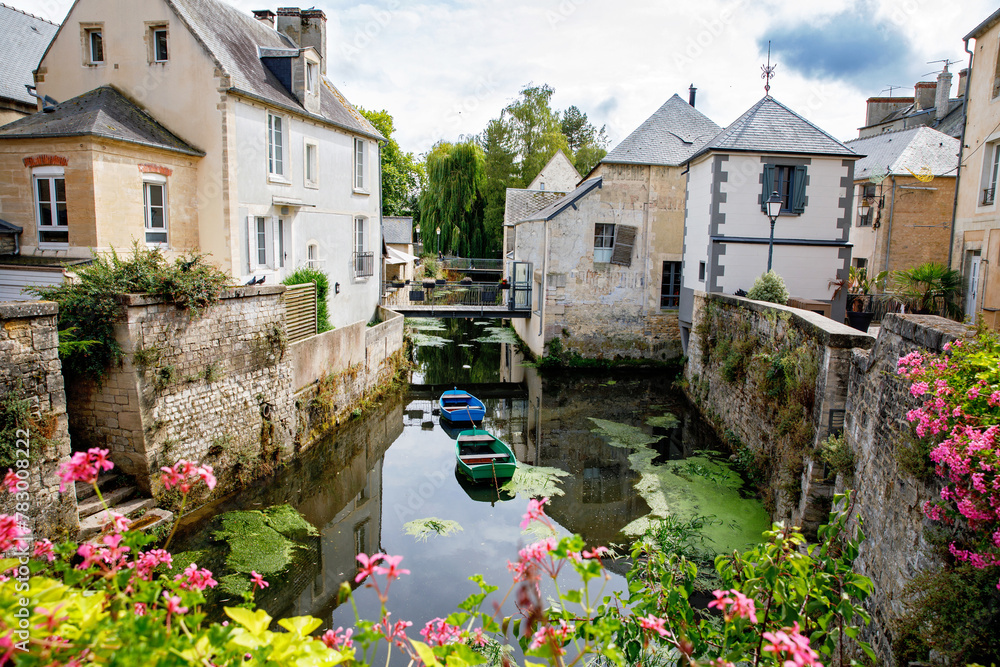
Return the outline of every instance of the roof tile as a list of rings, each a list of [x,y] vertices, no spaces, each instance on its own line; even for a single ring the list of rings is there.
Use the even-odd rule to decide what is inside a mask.
[[[681,165],[710,139],[718,134],[721,128],[698,110],[691,106],[675,93],[651,116],[629,135],[603,159],[603,163],[623,163],[653,165]]]

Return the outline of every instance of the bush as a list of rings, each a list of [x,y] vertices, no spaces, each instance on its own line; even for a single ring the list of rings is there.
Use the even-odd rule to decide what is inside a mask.
[[[54,286],[36,287],[29,289],[40,298],[57,302],[59,306],[59,327],[62,332],[72,328],[79,340],[95,341],[89,345],[60,346],[64,368],[81,375],[89,375],[100,381],[110,365],[120,363],[122,351],[115,338],[115,324],[125,316],[125,310],[120,297],[126,294],[144,294],[160,297],[172,302],[179,308],[189,308],[196,317],[201,310],[215,302],[221,292],[229,283],[229,276],[204,261],[204,255],[192,254],[177,258],[173,264],[168,263],[159,249],[149,249],[134,243],[131,254],[123,258],[113,249],[107,254],[99,255],[95,253],[93,262],[76,270],[77,281]]]
[[[783,280],[780,275],[771,270],[757,278],[753,286],[747,295],[747,298],[754,300],[776,303],[783,305],[788,301],[789,293]]]
[[[327,274],[317,269],[306,267],[301,267],[284,279],[281,283],[287,286],[309,283],[315,283],[316,289],[318,334],[333,329],[329,322],[327,297],[329,290],[329,282]]]
[[[835,472],[839,474],[849,475],[853,473],[855,460],[853,451],[847,442],[843,433],[836,435],[831,435],[819,445],[819,453],[822,460]]]

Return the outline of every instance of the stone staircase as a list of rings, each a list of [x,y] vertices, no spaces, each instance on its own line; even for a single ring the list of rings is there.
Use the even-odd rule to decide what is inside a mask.
[[[131,519],[145,509],[143,516],[134,522],[134,527],[146,530],[172,518],[172,513],[157,509],[155,501],[151,498],[137,496],[137,490],[128,477],[114,472],[99,475],[98,485],[104,500],[110,510]],[[92,485],[76,482],[76,489],[80,526],[77,540],[81,542],[91,540],[100,536],[104,525],[109,519],[104,510],[103,506]]]

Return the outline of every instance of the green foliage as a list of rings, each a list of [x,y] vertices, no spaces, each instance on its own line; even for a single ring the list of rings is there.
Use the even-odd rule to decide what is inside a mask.
[[[31,401],[24,396],[19,380],[14,387],[0,394],[0,471],[4,472],[8,469],[22,470],[30,460],[34,460],[39,451],[48,447],[51,443],[49,439],[53,433],[55,422],[52,418],[45,419],[33,411]],[[27,447],[18,447],[18,441],[27,442]]]
[[[329,279],[325,272],[318,269],[307,267],[300,267],[293,272],[283,280],[282,284],[288,286],[309,283],[314,283],[316,287],[317,318],[318,334],[333,329],[329,321],[328,303],[327,299],[329,291]]]
[[[221,515],[221,528],[213,533],[214,539],[226,542],[230,548],[226,561],[227,568],[235,573],[248,574],[253,571],[266,575],[282,572],[291,564],[296,549],[303,548],[295,542],[317,534],[315,529],[301,518],[295,510],[286,505],[274,507],[264,511],[235,511]]]
[[[482,257],[485,249],[481,220],[483,207],[482,192],[485,182],[483,151],[473,140],[456,144],[444,142],[436,144],[426,159],[427,182],[420,199],[421,219],[421,236],[427,250],[436,251],[438,242],[443,253],[472,257]],[[439,227],[441,231],[439,239],[436,231]]]
[[[74,373],[100,380],[109,367],[120,362],[123,353],[115,338],[115,326],[124,316],[125,310],[119,297],[125,294],[146,294],[166,299],[180,308],[188,308],[194,317],[216,301],[223,288],[229,283],[229,278],[215,267],[205,262],[205,256],[195,254],[177,258],[173,264],[168,263],[159,249],[148,249],[135,243],[129,255],[121,258],[116,251],[94,255],[93,262],[76,269],[78,280],[53,286],[31,288],[42,299],[59,303],[59,325],[61,330],[73,329],[87,340],[96,342],[85,346],[71,346],[63,358],[64,368]]]
[[[574,104],[561,113],[560,126],[570,148],[573,152],[572,156],[575,167],[580,174],[586,176],[607,153],[608,141],[604,125],[598,130],[589,121],[586,113],[577,108]]]
[[[416,191],[423,178],[423,166],[415,160],[413,153],[403,152],[392,135],[395,130],[393,118],[387,110],[375,111],[358,107],[358,111],[388,140],[380,147],[382,182],[382,202],[383,214],[388,216],[413,215],[416,198]]]
[[[783,305],[787,303],[789,294],[784,282],[780,275],[772,270],[763,274],[756,279],[751,289],[747,294],[747,298],[755,300],[769,302]]]
[[[899,296],[908,301],[912,310],[929,312],[960,320],[962,316],[961,300],[963,288],[961,272],[942,265],[931,262],[908,269],[894,272],[892,278]]]
[[[430,517],[423,519],[415,520],[408,522],[403,526],[405,533],[412,536],[421,541],[426,541],[432,535],[446,537],[463,530],[462,526],[457,522],[450,520],[440,519],[436,517]]]
[[[855,461],[854,454],[843,433],[836,435],[832,434],[819,444],[820,457],[836,474],[849,475],[853,474]]]
[[[85,353],[89,348],[98,342],[94,340],[81,340],[77,339],[77,327],[69,327],[58,332],[58,351],[60,358],[65,358],[77,353]]]

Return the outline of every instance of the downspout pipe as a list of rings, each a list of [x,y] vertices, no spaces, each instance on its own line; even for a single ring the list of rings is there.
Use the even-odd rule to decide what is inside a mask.
[[[973,53],[969,48],[969,40],[967,37],[964,41],[964,48],[969,57],[968,75],[966,81],[965,94],[962,101],[963,115],[963,122],[960,140],[960,148],[956,170],[956,177],[949,245],[948,262],[947,267],[952,269],[957,219],[957,210],[959,199],[959,188],[961,180],[968,114],[968,101],[973,73],[972,67],[973,61]]]
[[[892,188],[888,226],[886,238],[885,261],[884,270],[889,271],[889,263],[891,247],[892,225],[894,215],[894,207],[896,192],[896,181],[895,176],[892,176]]]

